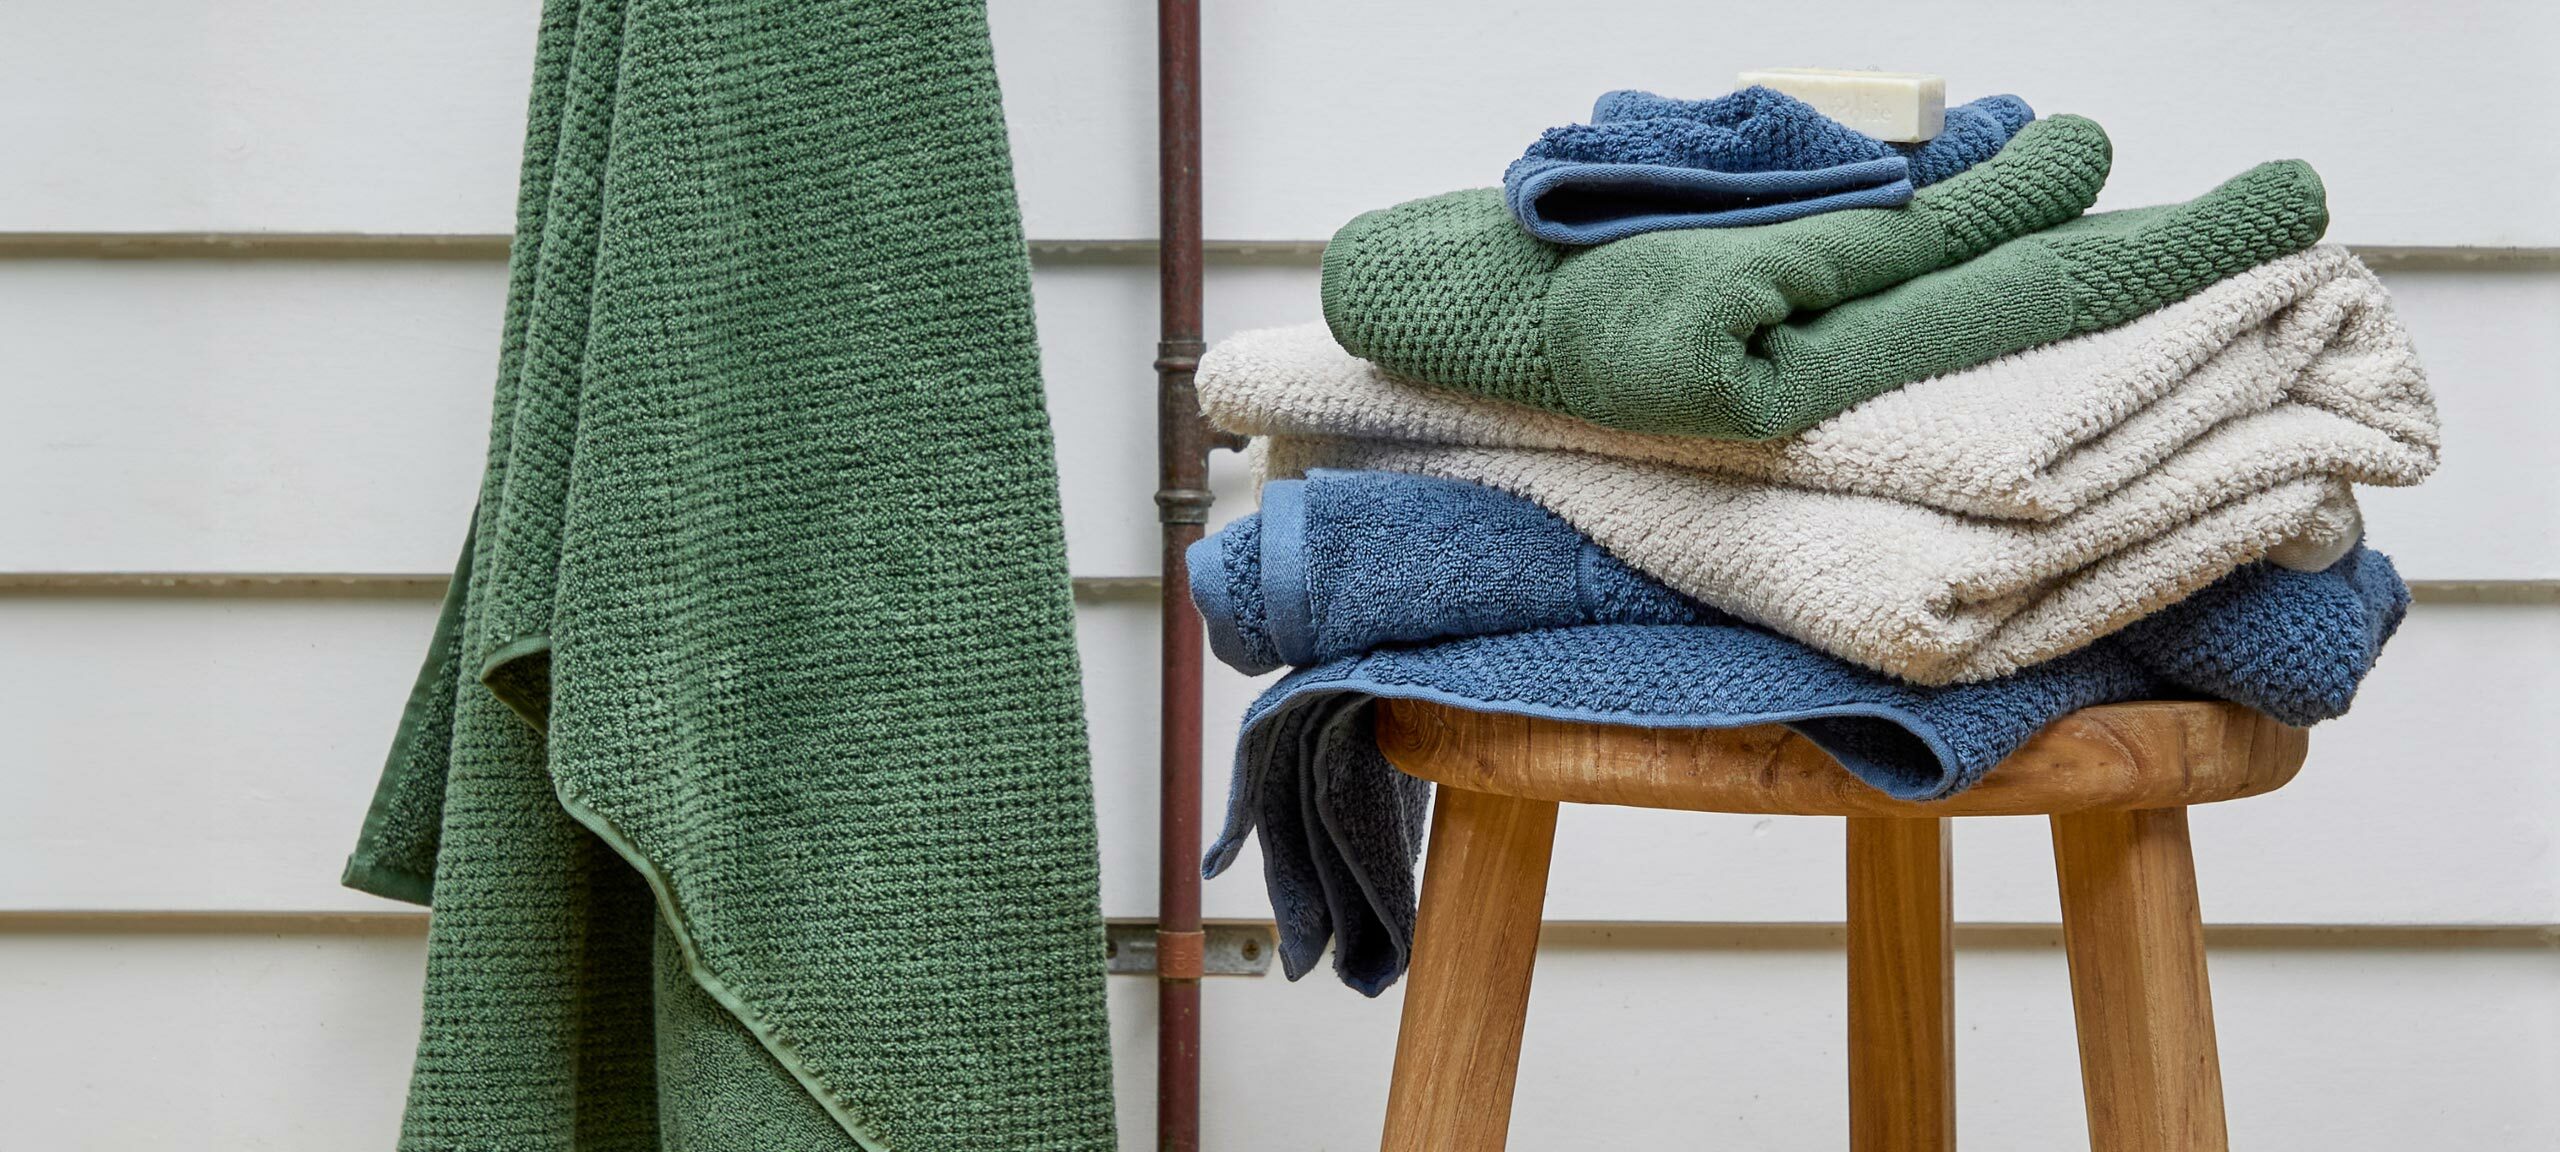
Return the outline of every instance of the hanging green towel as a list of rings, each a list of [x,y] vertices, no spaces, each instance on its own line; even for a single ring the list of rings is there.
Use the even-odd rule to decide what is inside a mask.
[[[2109,141],[2093,121],[2063,115],[2030,123],[1995,157],[1916,194],[1906,207],[1844,210],[1768,226],[1652,232],[1587,249],[1558,248],[1521,232],[1495,188],[1452,193],[1366,214],[1346,225],[1325,249],[1322,288],[1325,317],[1342,347],[1400,376],[1507,399],[1627,430],[1760,441],[1800,430],[1888,389],[2144,315],[2230,275],[2314,244],[2326,226],[2324,191],[2312,169],[2296,160],[2264,164],[2185,204],[2075,218],[2093,202],[2112,162]]]
[[[421,1150],[1104,1149],[1114,1145],[1091,784],[1050,434],[1042,404],[1028,271],[980,0],[831,0],[790,5],[549,0],[542,19],[490,458],[472,533],[345,882],[432,907],[423,1029],[401,1146]]]

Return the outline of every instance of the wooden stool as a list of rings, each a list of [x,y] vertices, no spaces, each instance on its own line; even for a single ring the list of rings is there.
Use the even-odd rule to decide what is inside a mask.
[[[1848,817],[1848,994],[1851,1145],[1855,1152],[1941,1152],[1954,1147],[1952,965],[1947,816],[2050,815],[2092,1147],[2097,1152],[2221,1152],[2227,1142],[2186,807],[2269,792],[2290,780],[2305,759],[2306,733],[2234,704],[2146,702],[2087,709],[2056,721],[1969,791],[1932,804],[1892,800],[1860,783],[1810,742],[1779,726],[1724,730],[1647,729],[1477,713],[1421,701],[1382,701],[1378,743],[1398,768],[1439,784],[1383,1143],[1386,1152],[1483,1152],[1504,1148],[1559,802],[1595,803],[1689,810]]]

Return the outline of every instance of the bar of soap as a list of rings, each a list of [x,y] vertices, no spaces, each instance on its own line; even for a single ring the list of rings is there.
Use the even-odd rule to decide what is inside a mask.
[[[1765,86],[1801,100],[1840,123],[1881,140],[1895,142],[1919,142],[1935,138],[1944,128],[1945,88],[1943,77],[1926,74],[1793,68],[1746,71],[1739,76],[1736,87]]]

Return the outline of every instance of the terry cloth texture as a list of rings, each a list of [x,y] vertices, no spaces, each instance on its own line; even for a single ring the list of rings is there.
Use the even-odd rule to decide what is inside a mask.
[[[1249,674],[1322,663],[1387,645],[1595,624],[1740,624],[1735,619],[1636,572],[1536,504],[1480,485],[1397,473],[1324,470],[1264,486],[1262,509],[1197,542],[1188,554],[1191,590],[1221,660]],[[2197,639],[2198,628],[2217,619],[2202,609],[2227,605],[2294,570],[2263,564],[2244,567],[2194,597],[2128,626],[2145,664],[2180,667],[2180,684],[2252,706],[2290,724],[2306,725],[2344,713],[2373,651],[2327,645],[2238,643],[2229,637]],[[2395,579],[2357,588],[2376,604],[2389,602],[2394,621],[2405,596]],[[2218,668],[2216,662],[2249,647],[2245,668]],[[2290,583],[2297,591],[2324,586],[2312,579]]]
[[[401,1147],[424,1150],[1105,1149],[1115,1146],[1090,779],[1050,436],[1041,397],[1029,280],[983,10],[977,2],[863,0],[771,5],[552,0],[543,11],[489,463],[469,544],[346,881],[390,897],[433,901],[424,1018]]]
[[[2345,249],[2324,245],[2249,270],[2127,324],[2043,346],[1886,392],[1797,435],[1762,442],[1622,432],[1521,405],[1400,380],[1339,349],[1320,324],[1244,333],[1219,343],[1200,365],[1199,388],[1205,413],[1221,428],[1247,435],[1310,439],[1389,440],[1450,447],[1565,450],[1821,490],[1883,496],[1978,517],[2048,521],[2068,517],[2137,481],[2180,452],[2206,447],[2229,467],[2215,486],[2231,493],[2313,475],[2391,486],[2419,483],[2436,464],[2440,428],[2424,372],[2380,282]]]
[[[1935,183],[1995,154],[2034,114],[2015,96],[1996,96],[1947,110],[1946,130],[1926,143],[1891,145],[1837,123],[1796,98],[1757,85],[1704,102],[1671,100],[1638,91],[1612,91],[1598,100],[1590,123],[1549,129],[1504,174],[1505,203],[1528,234],[1561,245],[1594,245],[1649,231],[1689,227],[1728,227],[1772,223],[1844,208],[1894,206],[1908,201],[1915,186]]]
[[[1312,665],[1386,644],[1591,623],[1734,622],[1631,570],[1536,504],[1481,485],[1394,473],[1322,470],[1303,480],[1274,481],[1262,487],[1260,510],[1191,545],[1186,557],[1192,595],[1204,618],[1211,646],[1222,661],[1253,676],[1287,665]]]
[[[2232,699],[2301,725],[2342,712],[2405,611],[2408,593],[2385,557],[2360,546],[2319,574],[2253,564],[2205,591],[2079,653],[1985,683],[1934,689],[1898,684],[1690,604],[1687,624],[1656,588],[1651,597],[1604,597],[1578,607],[1550,594],[1512,598],[1510,580],[1554,588],[1578,578],[1529,570],[1578,555],[1570,531],[1524,503],[1509,507],[1416,478],[1331,473],[1307,481],[1301,515],[1238,521],[1213,538],[1209,555],[1263,554],[1292,550],[1349,564],[1309,568],[1325,634],[1350,643],[1364,631],[1381,643],[1411,637],[1439,609],[1444,641],[1333,658],[1284,677],[1246,711],[1224,827],[1203,866],[1212,875],[1231,865],[1246,836],[1258,831],[1287,974],[1310,972],[1330,939],[1341,979],[1372,996],[1396,980],[1408,955],[1428,784],[1395,771],[1376,750],[1371,703],[1381,697],[1430,699],[1478,710],[1659,727],[1724,727],[1783,722],[1813,740],[1868,784],[1905,799],[1943,798],[1969,786],[2051,720],[2077,708],[2130,699],[2201,695]],[[1220,597],[1285,595],[1280,587],[1236,585],[1233,572],[1194,568],[1195,595],[1206,608]],[[1468,520],[1486,517],[1488,534],[1518,551],[1462,556]],[[1519,609],[1506,621],[1486,611],[1487,598]],[[1358,541],[1366,550],[1322,548],[1325,536]],[[1445,585],[1416,574],[1445,569],[1458,574]],[[1351,526],[1369,510],[1385,523]]]
[[[1367,214],[1346,225],[1325,249],[1322,291],[1325,319],[1344,348],[1400,376],[1541,407],[1621,429],[1756,440],[1795,432],[1891,388],[2140,316],[2250,267],[2311,246],[2326,226],[2325,196],[2314,172],[2297,160],[2264,164],[2189,202],[2078,218],[2103,183],[2109,155],[2105,134],[2087,120],[2061,115],[2028,125],[1994,158],[1918,193],[1904,208],[1837,211],[1766,227],[1659,231],[1588,249],[1563,249],[1522,233],[1491,189],[1453,193]]]
[[[1486,484],[1535,500],[1631,566],[1694,598],[1862,666],[1922,684],[1962,683],[1995,677],[2066,654],[2189,595],[2243,564],[2263,558],[2306,571],[2325,568],[2361,537],[2361,521],[2347,481],[2307,476],[2231,493],[2223,484],[2233,465],[2212,450],[2182,452],[2122,490],[2070,517],[2047,522],[1989,520],[1880,497],[1814,491],[1571,452],[1437,447],[1395,442],[1272,438],[1255,441],[1264,475],[1284,479],[1318,467],[1408,472]]]

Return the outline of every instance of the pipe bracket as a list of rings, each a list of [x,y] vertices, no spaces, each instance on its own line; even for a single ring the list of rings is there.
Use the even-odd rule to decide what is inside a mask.
[[[1154,922],[1112,922],[1106,926],[1106,972],[1115,975],[1161,976],[1168,979],[1199,978],[1205,976],[1260,976],[1268,973],[1275,948],[1272,925],[1255,923],[1206,925],[1201,933],[1160,933]],[[1175,942],[1170,950],[1162,946],[1165,941]],[[1160,972],[1159,957],[1166,961]]]

